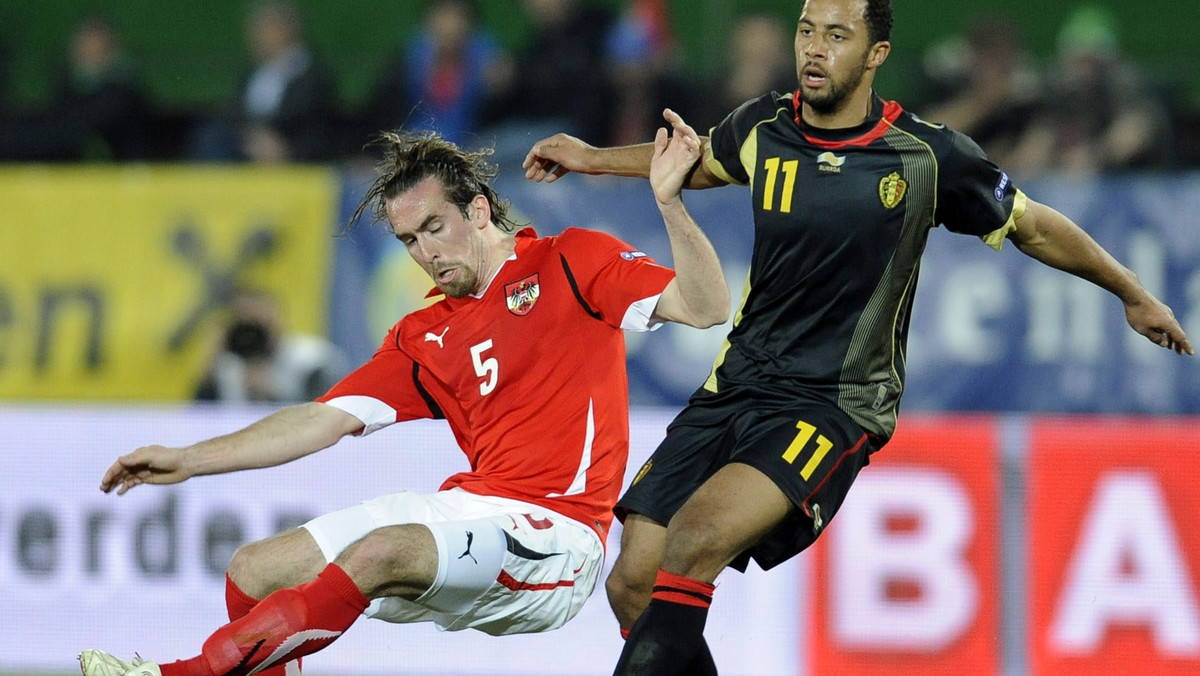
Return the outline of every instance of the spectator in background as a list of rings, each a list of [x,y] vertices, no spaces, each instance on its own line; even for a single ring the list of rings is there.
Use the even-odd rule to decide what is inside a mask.
[[[287,403],[311,400],[324,393],[347,372],[343,357],[334,346],[320,337],[291,333],[286,331],[278,304],[270,295],[258,292],[242,292],[233,302],[231,319],[205,375],[195,394],[195,398],[202,401]]]
[[[609,145],[623,145],[640,142],[654,131],[660,123],[661,111],[669,105],[685,118],[692,115],[698,104],[699,94],[679,70],[678,49],[672,29],[666,0],[631,0],[614,24],[606,37],[604,63],[613,96],[613,109],[604,138]]]
[[[510,83],[513,77],[513,64],[494,36],[478,27],[479,13],[475,0],[436,0],[427,8],[422,29],[383,71],[366,109],[360,117],[364,121],[363,140],[380,129],[436,130],[444,139],[461,145],[471,140],[478,129],[485,101]]]
[[[608,119],[612,105],[612,93],[601,70],[604,60],[605,42],[614,22],[614,15],[604,8],[587,5],[578,0],[522,0],[521,5],[533,28],[531,37],[516,56],[516,75],[511,86],[496,95],[490,102],[488,123],[508,126],[535,127],[534,135],[552,129],[565,129],[584,139],[604,139],[608,130]],[[528,144],[528,139],[522,139],[522,156]]]
[[[133,62],[124,51],[117,30],[108,19],[98,16],[90,16],[81,21],[72,33],[65,61],[54,77],[50,103],[42,110],[25,115],[9,117],[0,133],[0,157],[12,160],[43,161],[116,160],[121,161],[145,159],[149,144],[146,131],[148,108],[139,74]]]
[[[732,30],[727,53],[728,59],[700,109],[695,120],[697,128],[707,130],[719,123],[727,113],[745,101],[769,91],[784,93],[795,90],[797,78],[792,53],[792,37],[785,23],[775,16],[767,13],[750,13],[738,18]]]
[[[995,162],[1002,166],[1016,166],[1020,160],[1013,155],[1016,145],[1027,130],[1045,94],[1040,74],[1032,66],[1022,46],[1018,27],[1006,17],[989,14],[974,22],[964,35],[936,46],[925,56],[924,72],[930,91],[930,100],[920,112],[925,119],[945,124],[972,137]]]
[[[1173,143],[1165,103],[1145,73],[1121,55],[1115,22],[1107,8],[1085,4],[1072,13],[1059,33],[1057,66],[1048,83],[1046,102],[1013,155],[1015,171],[1029,173],[1049,170],[1080,174],[1162,166],[1171,162]]]
[[[224,116],[201,127],[194,142],[194,159],[215,161],[245,160],[266,163],[320,161],[331,157],[330,141],[334,114],[335,89],[331,75],[316,59],[303,37],[301,19],[295,7],[288,2],[268,1],[254,5],[246,25],[246,37],[255,65],[241,83],[233,109]]]

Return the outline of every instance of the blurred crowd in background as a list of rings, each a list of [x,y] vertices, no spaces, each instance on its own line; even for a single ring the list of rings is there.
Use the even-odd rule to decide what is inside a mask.
[[[507,46],[482,22],[478,0],[434,0],[423,11],[421,24],[390,58],[363,66],[377,70],[369,96],[352,105],[340,99],[336,74],[309,41],[302,13],[289,2],[260,2],[246,14],[245,43],[227,48],[245,50],[248,68],[223,105],[186,110],[157,104],[140,76],[141,56],[124,44],[121,26],[103,15],[90,15],[77,24],[51,73],[52,95],[34,105],[7,105],[4,52],[0,49],[0,162],[95,161],[334,162],[362,158],[364,145],[382,128],[433,129],[464,145],[493,145],[523,155],[531,137],[564,130],[599,145],[651,140],[663,107],[673,107],[699,130],[706,130],[740,102],[770,90],[792,91],[796,83],[792,44],[795,17],[763,13],[741,13],[719,42],[722,66],[714,76],[696,78],[683,62],[666,0],[631,0],[620,7],[581,0],[520,0],[532,33],[518,48]],[[1168,83],[1159,83],[1123,51],[1116,21],[1102,5],[1079,5],[1059,29],[1053,59],[1033,60],[1017,25],[996,12],[925,50],[914,86],[884,94],[930,121],[942,121],[974,137],[998,163],[1019,177],[1049,171],[1080,173],[1200,166],[1200,153],[1193,138],[1200,114]]]

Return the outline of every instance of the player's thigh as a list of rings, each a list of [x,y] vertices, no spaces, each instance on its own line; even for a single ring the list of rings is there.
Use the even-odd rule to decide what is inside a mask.
[[[307,530],[296,528],[255,542],[244,544],[235,551],[228,568],[228,575],[243,592],[260,599],[279,589],[294,586],[314,579],[326,564],[320,548]]]
[[[476,603],[474,608],[449,627],[454,629],[471,627],[494,635],[548,631],[560,627],[576,615],[593,592],[601,573],[604,559],[603,545],[596,532],[580,523],[552,512],[527,510],[521,514],[511,514],[504,530],[508,550],[502,569],[495,582]]]
[[[574,616],[593,591],[603,563],[603,547],[598,535],[582,524],[539,507],[507,499],[476,495],[460,490],[448,490],[432,494],[402,493],[380,497],[318,518],[305,524],[330,560],[367,533],[392,525],[420,523],[433,534],[437,549],[438,577],[426,593],[413,600],[391,596],[375,599],[365,614],[385,621],[403,623],[431,621],[448,630],[474,628],[492,634],[553,630]]]
[[[752,554],[762,568],[768,568],[798,553],[812,544],[838,511],[860,470],[867,464],[869,455],[879,444],[878,438],[868,434],[842,411],[830,405],[808,404],[759,416],[752,431],[741,440],[731,462],[746,464],[768,477],[796,508],[781,525],[753,547]]]
[[[773,480],[754,467],[733,461],[721,469],[700,487],[676,514],[667,528],[663,565],[665,570],[710,581],[739,554],[756,543],[782,523],[795,508],[792,502]]]

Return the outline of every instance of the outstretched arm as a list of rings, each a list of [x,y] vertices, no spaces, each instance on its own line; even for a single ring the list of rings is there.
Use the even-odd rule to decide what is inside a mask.
[[[725,321],[729,318],[730,302],[728,289],[715,249],[685,208],[681,194],[684,184],[701,158],[701,140],[679,115],[669,109],[664,111],[664,118],[673,126],[673,136],[669,137],[666,128],[659,128],[653,147],[653,158],[650,165],[649,180],[669,236],[676,275],[663,291],[653,314],[657,319],[684,323],[702,329]]]
[[[1022,252],[1048,265],[1087,280],[1116,295],[1124,303],[1127,320],[1132,328],[1156,344],[1183,354],[1194,354],[1193,348],[1171,309],[1156,298],[1140,284],[1135,274],[1117,261],[1074,222],[1051,207],[1029,200],[1025,212],[1016,222],[1016,229],[1008,236]]]
[[[109,468],[102,479],[100,489],[107,493],[117,488],[118,496],[141,483],[170,484],[181,482],[193,476],[224,473],[247,469],[269,467],[284,464],[332,445],[344,436],[360,429],[363,425],[357,418],[337,408],[322,403],[312,402],[284,408],[239,431],[181,448],[170,448],[158,445],[142,447],[117,459]]]
[[[587,174],[601,174],[649,178],[651,161],[655,155],[655,143],[649,143],[626,146],[604,148],[592,146],[575,137],[560,133],[535,143],[523,162],[527,178],[534,181],[551,183],[571,171]],[[683,186],[690,189],[700,189],[727,185],[714,175],[702,162],[697,162],[687,176]],[[708,147],[709,137],[697,137],[701,144],[701,157]]]

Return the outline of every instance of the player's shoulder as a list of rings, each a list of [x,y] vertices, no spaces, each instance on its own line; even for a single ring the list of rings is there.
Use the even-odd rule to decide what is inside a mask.
[[[725,122],[739,128],[749,128],[774,119],[789,119],[793,112],[794,106],[793,94],[772,91],[758,97],[745,101],[730,113]]]
[[[624,242],[615,236],[606,232],[589,228],[575,227],[568,227],[556,236],[547,239],[552,240],[552,245],[556,250],[583,253],[588,253],[625,247],[627,246]]]
[[[964,145],[974,145],[970,138],[964,134],[939,121],[933,120],[927,120],[907,109],[902,108],[892,124],[897,128],[909,133],[930,145],[937,154],[941,155],[956,150],[961,150]]]

